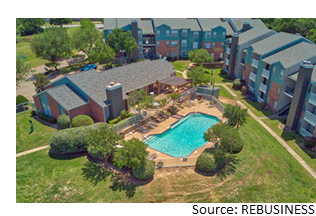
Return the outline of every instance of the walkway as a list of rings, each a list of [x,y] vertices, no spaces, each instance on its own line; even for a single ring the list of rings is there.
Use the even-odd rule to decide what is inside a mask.
[[[39,151],[50,147],[50,145],[46,145],[44,146],[38,147],[33,149],[22,152],[16,154],[16,157],[23,156],[21,155],[26,155],[31,153]]]
[[[193,66],[193,63],[189,63],[189,64],[185,70],[183,72],[181,71],[176,70],[176,72],[182,73],[184,78],[188,79],[187,78],[187,74],[186,74],[189,69]]]

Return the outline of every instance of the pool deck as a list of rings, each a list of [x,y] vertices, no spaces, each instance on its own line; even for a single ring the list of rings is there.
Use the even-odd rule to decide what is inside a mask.
[[[186,106],[178,112],[176,116],[171,116],[167,119],[159,123],[158,122],[158,127],[152,128],[145,128],[149,131],[146,133],[142,133],[136,130],[131,134],[127,134],[124,139],[128,140],[135,137],[141,140],[153,134],[160,134],[168,130],[171,125],[178,121],[180,116],[184,116],[194,112],[208,114],[217,117],[218,119],[222,119],[222,112],[215,106],[208,108],[209,101],[198,102],[195,100],[195,106],[190,107]],[[196,158],[202,153],[204,149],[213,146],[213,142],[209,142],[201,148],[195,149],[189,156],[176,158],[166,154],[158,151],[149,147],[148,146],[147,151],[149,151],[149,155],[156,154],[157,156],[155,161],[162,159],[167,159],[163,161],[165,166],[170,163],[170,166],[177,164],[181,164],[182,159],[185,158],[193,164],[195,164]],[[175,160],[169,160],[173,158]]]

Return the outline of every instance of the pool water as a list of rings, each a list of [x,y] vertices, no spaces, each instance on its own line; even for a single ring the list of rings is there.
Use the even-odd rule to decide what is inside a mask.
[[[161,134],[149,136],[144,142],[148,144],[152,148],[172,156],[175,157],[183,157],[187,156],[191,153],[197,148],[201,147],[207,142],[204,138],[204,134],[208,129],[219,121],[216,117],[204,114],[198,113],[196,114],[190,114],[186,116],[181,118],[178,122],[174,123],[167,131]]]

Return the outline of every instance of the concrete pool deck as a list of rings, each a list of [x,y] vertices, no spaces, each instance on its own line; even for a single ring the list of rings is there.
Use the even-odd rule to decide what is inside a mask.
[[[154,154],[158,155],[154,161],[162,160],[164,162],[164,166],[174,166],[184,164],[195,164],[197,157],[202,153],[204,149],[213,146],[213,143],[209,142],[210,143],[205,144],[202,148],[196,149],[187,157],[183,157],[175,158],[162,152],[156,150],[149,147],[147,149],[150,155]],[[169,118],[159,123],[158,122],[158,127],[152,128],[145,128],[149,131],[146,133],[142,133],[136,129],[132,134],[126,134],[124,140],[128,140],[135,137],[142,140],[152,134],[160,134],[166,131],[173,124],[180,119],[170,116]],[[182,115],[184,116],[190,113],[198,112],[211,115],[217,117],[219,120],[222,119],[222,112],[215,106],[208,108],[209,101],[198,102],[196,98],[193,102],[197,105],[190,107],[186,106],[177,113],[177,115]],[[183,162],[182,158],[187,158],[187,162]]]

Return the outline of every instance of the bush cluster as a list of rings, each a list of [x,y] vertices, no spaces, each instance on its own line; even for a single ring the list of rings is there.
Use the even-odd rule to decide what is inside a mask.
[[[304,141],[303,142],[305,147],[310,148],[311,148],[315,147],[316,143],[316,138],[312,137],[304,137]]]
[[[16,105],[27,102],[29,102],[28,99],[21,95],[17,95],[19,96],[16,96]]]
[[[64,113],[65,114],[60,115],[57,120],[57,122],[58,126],[62,129],[65,129],[70,127],[70,119],[68,115]]]
[[[241,90],[242,94],[243,95],[247,95],[248,93],[248,88],[246,86],[242,86]]]
[[[133,116],[133,114],[126,111],[127,112],[122,112],[124,111],[126,110],[124,110],[122,111],[121,112],[120,116],[114,119],[111,117],[108,119],[108,121],[110,125],[114,125],[125,119],[129,118],[129,117]]]
[[[233,82],[233,86],[238,89],[242,86],[241,85],[240,79],[235,79]]]
[[[196,167],[199,171],[207,173],[215,172],[216,170],[216,166],[215,162],[214,155],[207,151],[208,149],[204,151],[203,151],[199,157],[197,158]]]
[[[90,116],[84,115],[77,115],[79,116],[75,116],[72,120],[72,127],[76,127],[87,126],[91,125],[95,122],[93,120]]]
[[[54,124],[56,123],[56,119],[47,115],[43,113],[38,113],[38,117],[43,120],[48,122]]]
[[[92,125],[88,126],[74,128],[70,128],[58,131],[53,134],[49,141],[50,147],[51,145],[51,150],[52,150],[57,153],[72,153],[84,151],[86,150],[86,138],[87,134],[93,130],[101,127],[108,124],[101,122],[100,123],[96,123]]]
[[[145,160],[144,164],[140,167],[138,168],[136,167],[132,169],[132,171],[134,175],[137,179],[144,180],[149,179],[154,175],[155,167],[155,161]]]

